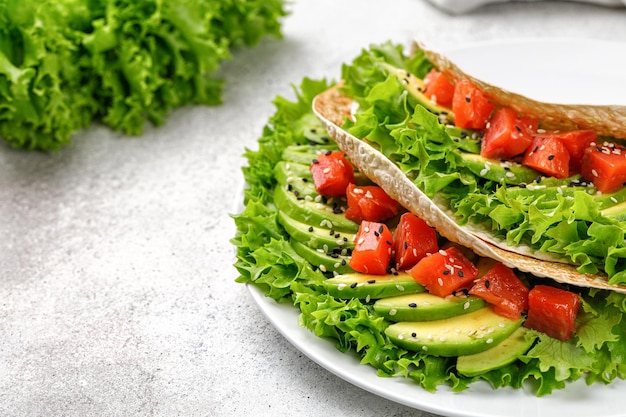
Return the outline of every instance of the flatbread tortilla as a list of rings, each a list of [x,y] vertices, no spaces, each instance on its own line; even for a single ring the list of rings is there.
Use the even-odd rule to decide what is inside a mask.
[[[324,125],[330,135],[360,171],[381,187],[393,198],[408,210],[420,217],[447,239],[472,249],[478,255],[499,261],[510,267],[541,277],[545,277],[564,284],[610,290],[626,293],[626,286],[608,284],[606,274],[580,274],[574,265],[539,258],[536,254],[531,255],[528,248],[510,248],[503,242],[488,241],[480,237],[480,233],[472,233],[464,226],[460,226],[445,210],[430,199],[391,161],[365,141],[358,138],[341,129],[345,119],[351,116],[354,104],[350,98],[341,94],[337,85],[319,95],[313,100],[313,111]]]
[[[476,78],[464,72],[444,55],[428,49],[422,44],[414,43],[413,50],[422,50],[430,62],[440,71],[454,80],[467,79],[477,85],[490,100],[498,105],[510,107],[518,113],[533,117],[541,121],[543,127],[551,129],[588,129],[593,130],[600,136],[609,136],[620,139],[626,138],[626,105],[586,105],[547,103],[537,101],[524,96],[498,87]]]

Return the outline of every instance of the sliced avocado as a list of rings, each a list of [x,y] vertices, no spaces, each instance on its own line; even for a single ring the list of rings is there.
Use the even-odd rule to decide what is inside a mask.
[[[626,221],[626,202],[622,202],[620,203],[604,209],[600,212],[605,216],[610,217],[618,221]]]
[[[536,338],[527,336],[528,332],[525,327],[519,327],[515,332],[498,344],[491,348],[482,352],[476,354],[459,356],[457,360],[457,371],[461,374],[467,376],[476,376],[492,370],[498,369],[512,363],[528,351],[534,342]]]
[[[274,166],[274,174],[279,185],[289,188],[291,192],[296,193],[298,197],[304,197],[309,196],[313,199],[318,195],[313,182],[311,173],[308,166],[299,163],[280,161]]]
[[[402,294],[407,294],[425,291],[425,288],[414,280],[408,273],[402,272],[398,272],[397,274],[377,275],[354,273],[339,275],[325,281],[324,285],[329,294],[336,298],[347,299],[355,298],[372,300],[396,296]]]
[[[327,252],[332,251],[336,248],[352,248],[354,245],[354,238],[355,234],[348,232],[341,232],[330,229],[313,226],[300,222],[281,211],[278,212],[278,221],[292,238],[314,249],[322,248]]]
[[[326,252],[322,249],[314,249],[302,243],[292,239],[290,243],[296,253],[300,255],[311,264],[319,268],[323,272],[341,274],[351,273],[355,271],[349,266],[350,255],[349,257],[349,249],[346,247],[346,255],[342,255],[341,252]]]
[[[485,301],[479,297],[462,295],[445,297],[445,298],[428,293],[414,294],[402,295],[378,300],[373,306],[375,311],[387,319],[394,322],[409,321],[425,321],[438,320],[470,313],[486,306]]]
[[[451,109],[437,104],[423,94],[424,87],[423,80],[417,77],[406,70],[398,68],[386,63],[383,63],[384,68],[391,74],[395,75],[397,79],[412,96],[416,98],[421,105],[430,111],[440,116],[441,122],[450,123],[455,119]]]
[[[278,209],[301,222],[318,227],[325,227],[332,228],[338,231],[357,233],[359,224],[346,218],[343,212],[346,204],[345,199],[339,199],[337,198],[325,200],[320,198],[320,202],[302,197],[296,196],[293,192],[289,191],[283,186],[276,186],[274,192],[274,202]],[[333,208],[333,202],[338,202],[337,206]],[[327,200],[327,203],[322,202]]]
[[[432,355],[450,357],[474,354],[487,350],[501,342],[521,326],[522,320],[510,320],[495,313],[491,307],[485,307],[474,312],[441,320],[414,322],[400,322],[390,325],[385,331],[386,335],[397,345],[410,351],[425,352]]]
[[[474,174],[489,180],[513,185],[522,183],[527,184],[537,179],[541,175],[538,171],[515,162],[509,161],[503,161],[484,157],[478,154],[459,152],[463,161],[463,165]]]
[[[298,163],[308,166],[312,163],[313,159],[317,158],[320,153],[333,150],[338,150],[338,146],[333,142],[322,145],[293,145],[286,147],[283,151],[282,157],[283,161]]]

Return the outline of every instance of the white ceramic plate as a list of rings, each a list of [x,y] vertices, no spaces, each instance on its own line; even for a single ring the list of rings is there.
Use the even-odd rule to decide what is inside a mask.
[[[557,415],[572,417],[616,417],[626,415],[620,399],[626,391],[626,381],[617,381],[607,386],[597,384],[587,387],[583,380],[570,384],[563,390],[558,390],[549,396],[540,398],[521,390],[507,389],[494,390],[485,383],[474,383],[470,389],[460,393],[454,393],[444,387],[433,394],[425,391],[409,380],[402,378],[380,378],[372,367],[360,364],[358,358],[338,351],[332,342],[317,337],[297,323],[298,310],[289,304],[279,304],[264,296],[256,287],[248,286],[252,297],[269,320],[292,344],[316,363],[349,382],[381,397],[418,409],[446,416],[463,417],[553,417]],[[503,41],[471,45],[465,48],[445,52],[465,71],[504,88],[546,101],[595,104],[626,104],[626,44],[575,40],[545,40]],[[575,88],[571,86],[585,86],[585,88]]]

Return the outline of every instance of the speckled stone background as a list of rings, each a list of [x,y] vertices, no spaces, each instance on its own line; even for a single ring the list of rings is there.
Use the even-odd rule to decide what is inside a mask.
[[[406,43],[415,36],[441,48],[482,40],[527,37],[578,37],[598,39],[626,39],[626,11],[568,2],[511,3],[488,6],[463,16],[451,16],[420,0],[377,1],[373,0],[297,0],[290,5],[291,15],[284,20],[284,40],[269,38],[253,49],[241,50],[222,68],[227,80],[224,105],[217,107],[188,107],[174,112],[162,128],[148,127],[143,137],[123,137],[99,125],[75,135],[72,145],[55,154],[29,153],[0,147],[0,416],[432,416],[373,395],[349,384],[317,365],[288,343],[260,313],[245,287],[235,283],[234,256],[229,240],[236,232],[230,216],[242,184],[240,170],[244,148],[254,148],[266,121],[274,111],[272,100],[277,94],[293,98],[292,86],[305,77],[337,79],[340,66],[369,44],[389,40]]]

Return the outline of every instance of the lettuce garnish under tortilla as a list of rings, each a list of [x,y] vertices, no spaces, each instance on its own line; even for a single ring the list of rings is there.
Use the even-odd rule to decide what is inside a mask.
[[[495,388],[502,387],[524,388],[539,396],[550,394],[553,390],[564,388],[568,382],[583,378],[588,383],[607,383],[626,376],[626,345],[619,342],[626,337],[626,322],[622,319],[626,308],[626,295],[601,290],[579,289],[583,300],[576,336],[566,342],[557,341],[537,332],[538,342],[524,358],[504,368],[471,378],[455,373],[455,358],[436,357],[407,351],[396,346],[385,336],[384,330],[389,324],[373,310],[371,303],[358,300],[339,300],[328,295],[321,284],[327,277],[299,256],[291,247],[288,235],[277,222],[277,210],[272,201],[272,190],[276,183],[272,167],[281,159],[282,150],[291,144],[320,143],[325,133],[310,109],[314,96],[331,86],[328,82],[305,79],[296,90],[297,97],[294,102],[278,96],[275,100],[276,111],[264,129],[256,150],[246,150],[247,166],[242,169],[246,183],[243,212],[233,215],[238,234],[231,240],[237,250],[235,266],[240,275],[236,282],[258,286],[265,294],[278,302],[290,303],[300,310],[299,323],[343,351],[355,353],[363,364],[372,366],[380,377],[407,377],[428,391],[435,392],[439,386],[447,386],[454,391],[467,390],[473,381],[484,380]],[[399,58],[399,47],[385,44],[363,52],[367,57],[388,54],[391,58]],[[442,158],[453,158],[453,154],[441,149]],[[386,140],[393,146],[388,136],[381,134],[380,141]],[[420,155],[424,152],[416,145],[414,154]],[[432,185],[434,179],[424,178],[424,182]],[[358,71],[365,72],[372,71],[365,66]],[[346,355],[346,361],[355,359],[353,355]],[[437,159],[428,164],[441,164]]]

